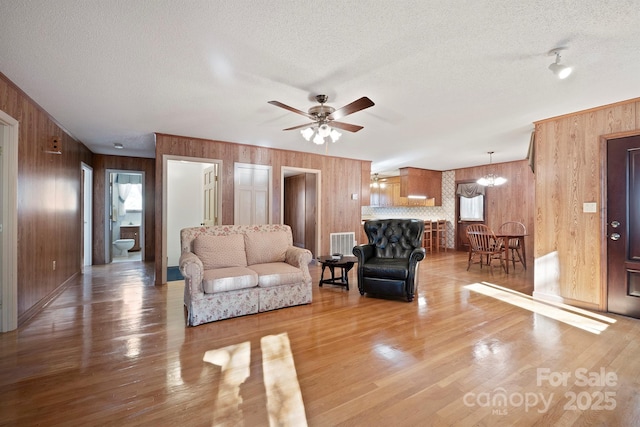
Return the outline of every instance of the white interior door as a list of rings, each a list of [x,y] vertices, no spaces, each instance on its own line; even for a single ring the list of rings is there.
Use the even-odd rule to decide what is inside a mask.
[[[92,265],[92,203],[93,196],[92,193],[92,182],[93,180],[92,175],[93,171],[91,167],[83,163],[82,165],[83,183],[83,265],[88,266]]]
[[[270,206],[270,200],[272,173],[271,166],[234,163],[234,224],[239,225],[267,224],[271,223],[272,216]]]

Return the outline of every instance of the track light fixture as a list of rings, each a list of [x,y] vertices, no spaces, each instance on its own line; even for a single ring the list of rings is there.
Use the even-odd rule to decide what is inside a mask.
[[[562,64],[560,64],[561,57],[560,52],[567,48],[555,48],[548,53],[549,57],[555,55],[555,62],[551,64],[548,68],[560,79],[564,79],[568,77],[572,72],[572,68]]]

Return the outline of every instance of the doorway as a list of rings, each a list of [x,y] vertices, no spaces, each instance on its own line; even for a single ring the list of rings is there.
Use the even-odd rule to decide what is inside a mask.
[[[640,319],[640,135],[607,140],[607,214],[606,229],[607,261],[607,299],[608,311]]]
[[[107,257],[107,263],[133,261],[144,261],[144,237],[145,233],[144,220],[144,190],[145,173],[141,171],[119,170],[107,169],[106,174],[107,187],[105,205],[107,207],[105,225],[105,253]]]
[[[162,190],[162,239],[160,274],[160,283],[167,283],[169,277],[173,280],[179,280],[177,268],[181,250],[179,233],[182,228],[202,225],[205,223],[217,225],[221,225],[221,212],[223,180],[221,171],[223,162],[217,159],[164,155],[163,159]],[[168,276],[171,271],[172,277]]]
[[[281,204],[280,209],[282,213],[283,223],[291,226],[295,245],[309,249],[315,258],[320,255],[321,241],[320,227],[321,223],[320,217],[321,207],[321,170],[298,168],[282,166],[281,171]]]

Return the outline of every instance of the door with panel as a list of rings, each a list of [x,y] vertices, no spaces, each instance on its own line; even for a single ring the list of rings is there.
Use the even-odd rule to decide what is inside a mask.
[[[217,163],[203,169],[203,184],[204,200],[203,204],[204,208],[202,225],[209,226],[217,225],[219,216],[218,211],[218,165]]]
[[[609,140],[607,144],[607,296],[608,311],[640,319],[640,135]]]
[[[271,166],[235,163],[234,168],[234,225],[270,224],[272,218],[270,206],[270,200],[272,176]]]

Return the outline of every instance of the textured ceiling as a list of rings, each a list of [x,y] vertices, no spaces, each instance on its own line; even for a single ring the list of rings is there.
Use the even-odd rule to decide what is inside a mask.
[[[390,1],[172,0],[0,0],[0,70],[54,117],[65,129],[97,153],[154,158],[154,132],[173,134],[370,160],[375,173],[409,166],[443,170],[489,163],[487,151],[495,151],[493,162],[525,159],[534,121],[640,96],[640,8],[634,0]],[[345,132],[337,143],[319,147],[302,139],[300,132],[281,129],[305,123],[305,118],[266,103],[274,99],[304,111],[315,104],[315,94],[328,94],[330,105],[338,108],[366,95],[377,105],[340,120],[365,127],[358,133]],[[567,47],[561,62],[576,68],[567,80],[558,80],[547,68],[554,60],[547,52],[558,46]],[[125,150],[113,150],[116,141],[125,145]]]

